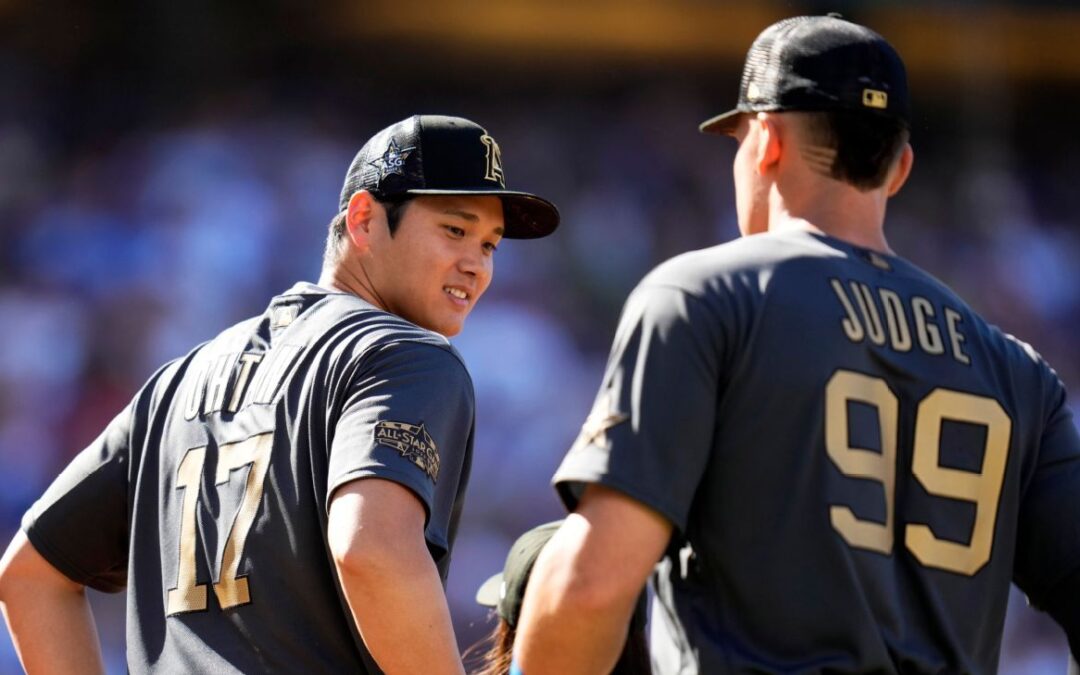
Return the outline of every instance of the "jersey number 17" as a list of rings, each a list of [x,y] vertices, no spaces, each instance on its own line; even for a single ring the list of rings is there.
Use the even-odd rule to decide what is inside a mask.
[[[250,596],[247,578],[237,576],[247,536],[253,524],[262,498],[264,482],[270,463],[273,433],[267,432],[244,440],[219,446],[219,457],[214,485],[227,484],[232,471],[250,465],[240,506],[228,534],[221,561],[219,581],[212,585],[221,609],[225,609],[250,603]],[[166,615],[207,609],[207,584],[198,584],[196,577],[196,511],[206,451],[206,445],[189,449],[180,463],[177,473],[177,489],[183,491],[177,585],[168,591]]]

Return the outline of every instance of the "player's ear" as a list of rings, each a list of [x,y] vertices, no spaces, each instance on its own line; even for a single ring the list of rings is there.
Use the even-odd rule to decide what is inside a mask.
[[[910,174],[913,164],[914,159],[913,150],[910,143],[906,143],[899,157],[895,163],[887,182],[887,196],[892,197],[901,189]]]
[[[368,190],[360,190],[352,195],[347,206],[345,229],[347,235],[352,245],[361,249],[366,248],[371,231],[372,225],[376,210],[376,200]]]
[[[776,118],[768,113],[759,113],[756,117],[751,119],[751,123],[758,126],[756,157],[756,167],[759,175],[765,175],[779,164],[783,146],[781,133],[782,129]]]

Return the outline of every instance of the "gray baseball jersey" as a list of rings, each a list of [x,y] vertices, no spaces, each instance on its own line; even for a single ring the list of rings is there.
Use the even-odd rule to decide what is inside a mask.
[[[669,518],[676,531],[657,573],[652,642],[657,673],[994,673],[1011,580],[1017,582],[1036,606],[1052,595],[1056,584],[1080,566],[1080,438],[1070,416],[1062,382],[1031,348],[989,325],[944,285],[909,263],[807,231],[757,235],[675,258],[648,275],[626,302],[595,408],[553,480],[571,508],[587,483],[600,483],[625,493]]]
[[[275,298],[263,315],[238,324],[184,357],[163,367],[96,441],[75,458],[24,518],[23,527],[36,549],[73,580],[108,592],[127,587],[127,661],[132,672],[252,673],[257,672],[379,672],[359,637],[340,587],[326,537],[328,506],[336,487],[367,476],[395,481],[413,491],[427,509],[426,540],[444,581],[470,467],[474,422],[474,396],[471,380],[458,354],[442,337],[375,308],[351,294],[329,292],[307,283]]]

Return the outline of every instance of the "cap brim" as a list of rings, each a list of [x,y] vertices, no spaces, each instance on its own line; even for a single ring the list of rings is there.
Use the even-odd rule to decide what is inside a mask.
[[[497,607],[500,601],[500,594],[503,578],[501,571],[488,579],[480,586],[475,597],[477,603],[483,606],[493,607]]]
[[[699,126],[700,132],[704,133],[724,135],[733,135],[738,126],[744,111],[735,109],[704,121]]]
[[[555,231],[560,222],[560,215],[557,207],[549,201],[529,193],[515,191],[486,189],[468,190],[411,189],[404,192],[411,195],[466,195],[485,196],[490,195],[500,197],[504,205],[504,238],[517,239],[529,239],[545,237]]]

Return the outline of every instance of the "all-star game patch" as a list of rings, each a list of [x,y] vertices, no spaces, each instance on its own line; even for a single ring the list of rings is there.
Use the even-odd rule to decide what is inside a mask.
[[[391,139],[387,148],[381,156],[368,163],[378,171],[378,180],[383,180],[387,175],[395,174],[404,176],[404,170],[405,162],[416,148],[414,147],[407,147],[403,148],[398,145],[396,139]]]
[[[435,443],[422,424],[418,426],[401,422],[381,421],[375,426],[375,442],[390,447],[396,450],[405,458],[411,461],[424,471],[433,481],[437,481],[440,467],[440,460]]]

